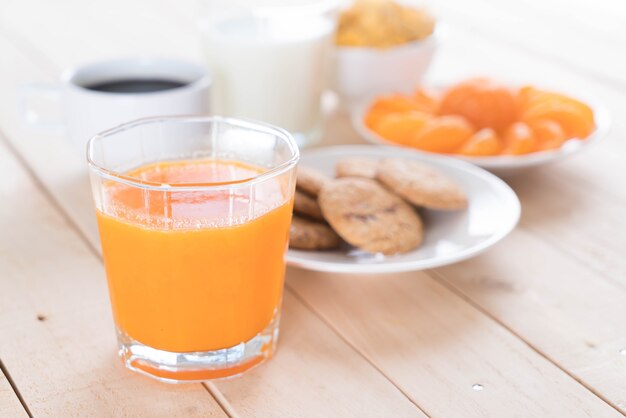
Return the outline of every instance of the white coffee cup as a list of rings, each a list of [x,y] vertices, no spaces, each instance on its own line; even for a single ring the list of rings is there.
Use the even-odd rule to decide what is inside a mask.
[[[90,137],[102,131],[128,121],[149,116],[172,115],[206,114],[209,110],[209,92],[211,81],[205,70],[199,65],[177,60],[154,58],[129,58],[92,63],[64,72],[59,85],[46,86],[38,85],[25,86],[23,98],[24,114],[27,124],[46,129],[64,127],[71,141],[82,154],[85,150],[86,144]],[[179,87],[151,91],[137,92],[118,91],[114,92],[95,90],[94,86],[102,83],[132,80],[159,80],[180,83]],[[59,102],[62,116],[55,119],[33,109],[35,100]]]

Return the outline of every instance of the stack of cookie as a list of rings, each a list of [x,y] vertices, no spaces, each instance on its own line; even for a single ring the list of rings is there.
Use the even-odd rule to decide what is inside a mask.
[[[294,214],[290,235],[290,247],[307,250],[326,250],[339,248],[343,242],[368,252],[388,255],[408,252],[418,247],[423,239],[423,224],[414,207],[442,210],[461,210],[467,208],[467,197],[457,184],[443,174],[429,166],[415,161],[402,159],[376,159],[354,157],[340,160],[335,167],[337,178],[333,179],[315,170],[299,166],[294,206]]]

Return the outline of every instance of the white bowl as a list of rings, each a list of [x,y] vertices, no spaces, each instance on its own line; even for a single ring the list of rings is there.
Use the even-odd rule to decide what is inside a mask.
[[[335,50],[335,69],[333,84],[344,105],[349,108],[365,99],[382,93],[393,92],[410,92],[419,85],[431,62],[437,47],[442,41],[445,35],[445,26],[437,21],[433,34],[422,40],[412,42],[394,47],[383,49],[368,47],[356,47],[338,46]]]
[[[303,166],[317,169],[330,176],[334,176],[335,166],[338,161],[346,157],[391,158],[407,158],[430,165],[456,181],[467,195],[469,204],[467,210],[455,211],[419,210],[424,223],[424,241],[421,246],[407,253],[390,256],[371,254],[348,248],[329,251],[308,251],[289,249],[286,258],[289,265],[312,270],[343,273],[376,274],[427,269],[455,263],[475,256],[492,247],[510,233],[516,225],[520,216],[520,202],[511,188],[497,177],[473,165],[445,156],[426,155],[406,149],[366,145],[351,145],[320,148],[303,152],[299,164]]]
[[[594,131],[586,138],[582,140],[575,138],[568,140],[559,149],[536,152],[517,156],[502,156],[474,157],[452,154],[447,156],[460,159],[486,169],[498,175],[504,176],[511,175],[529,168],[554,162],[574,154],[606,137],[609,130],[611,121],[607,108],[593,101],[583,100],[593,109],[596,126]],[[434,153],[411,147],[406,147],[388,140],[380,136],[365,125],[364,118],[371,104],[371,100],[354,107],[351,113],[352,125],[359,135],[370,143],[381,145],[389,145],[402,148],[407,148],[425,155],[443,155],[439,153]]]

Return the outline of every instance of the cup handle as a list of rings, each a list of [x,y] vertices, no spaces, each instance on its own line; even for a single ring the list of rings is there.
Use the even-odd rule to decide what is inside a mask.
[[[27,84],[20,87],[19,97],[21,114],[24,124],[32,128],[41,129],[48,131],[61,131],[64,126],[59,114],[61,106],[61,90],[59,86],[44,84]],[[47,102],[48,105],[52,104],[58,111],[56,117],[47,117],[35,109],[33,105],[34,101]]]

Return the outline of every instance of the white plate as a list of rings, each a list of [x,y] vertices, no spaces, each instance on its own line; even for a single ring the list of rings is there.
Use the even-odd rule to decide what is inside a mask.
[[[604,106],[585,100],[593,109],[596,126],[595,130],[585,140],[571,139],[565,142],[559,149],[537,152],[516,156],[473,157],[458,155],[451,155],[451,157],[461,159],[486,169],[500,175],[508,175],[528,168],[553,162],[576,153],[607,136],[610,126],[610,114]],[[381,145],[389,145],[402,148],[400,144],[394,143],[383,138],[368,128],[364,122],[364,117],[370,106],[371,100],[355,107],[351,113],[352,125],[362,138],[371,143]],[[418,149],[410,148],[421,154],[430,155],[442,155]]]
[[[323,251],[306,251],[290,249],[287,255],[287,264],[312,270],[347,273],[386,273],[426,269],[451,264],[474,256],[488,249],[506,236],[517,224],[520,214],[520,204],[518,198],[508,185],[492,174],[471,164],[452,158],[425,154],[404,148],[363,145],[353,145],[322,148],[306,151],[301,156],[300,165],[317,169],[333,177],[336,162],[345,157],[354,156],[379,158],[392,157],[408,158],[428,164],[441,171],[459,183],[469,198],[469,207],[466,211],[451,212],[420,210],[424,222],[425,236],[423,244],[417,249],[405,254],[390,256],[372,255],[361,252],[345,250]]]

